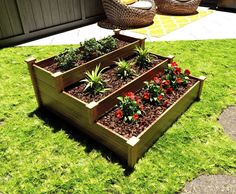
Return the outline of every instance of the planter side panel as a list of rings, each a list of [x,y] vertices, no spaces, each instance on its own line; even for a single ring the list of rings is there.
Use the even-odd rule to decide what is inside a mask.
[[[89,111],[87,107],[81,102],[71,97],[66,94],[62,93],[58,93],[55,89],[46,83],[40,80],[37,81],[38,85],[39,91],[41,95],[41,98],[45,97],[43,96],[49,97],[53,99],[50,104],[45,103],[45,102],[46,101],[42,100],[42,104],[43,106],[47,106],[51,105],[51,103],[56,106],[60,106],[60,104],[63,104],[70,108],[73,112],[78,117],[84,120],[88,121],[89,119]]]
[[[89,124],[87,120],[82,119],[81,117],[77,116],[77,112],[76,112],[64,104],[47,95],[48,94],[43,94],[42,96],[42,100],[46,108],[54,113],[63,119],[67,121],[77,129],[80,131],[85,133],[98,142],[99,142],[107,147],[115,153],[122,157],[123,159],[127,160],[127,147],[126,140],[107,130],[107,129],[95,124]]]
[[[143,154],[169,127],[175,122],[177,118],[181,116],[181,114],[185,112],[192,103],[197,99],[199,90],[200,88],[200,82],[198,81],[190,90],[175,103],[170,107],[168,109],[158,120],[143,133],[139,136],[138,137],[140,140],[136,146],[139,148],[137,148],[138,152],[137,157],[140,158]]]

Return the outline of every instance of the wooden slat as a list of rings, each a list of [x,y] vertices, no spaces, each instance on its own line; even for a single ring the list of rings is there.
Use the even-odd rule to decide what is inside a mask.
[[[6,9],[5,2],[4,0],[1,0],[0,5],[0,22],[1,26],[2,36],[4,38],[12,36],[13,33],[12,28],[11,26],[9,17]]]
[[[42,9],[42,14],[45,26],[46,27],[53,26],[52,16],[51,12],[52,10],[50,9],[50,5],[49,0],[41,0],[39,1]]]
[[[51,15],[52,17],[52,21],[53,25],[57,25],[60,24],[60,16],[59,12],[58,1],[56,0],[49,0],[50,8]]]
[[[25,5],[21,6],[22,12],[26,14],[27,20],[24,21],[27,22],[28,22],[29,28],[29,32],[35,31],[37,28],[35,16],[33,12],[33,6],[31,0],[24,0],[21,2],[24,2],[24,4]]]
[[[82,19],[81,4],[81,0],[73,0],[74,9],[75,19],[78,20]]]
[[[42,68],[35,65],[34,66],[35,75],[37,79],[45,82],[52,87],[56,89],[55,86],[55,79],[50,73],[46,71]]]
[[[87,18],[103,14],[103,9],[101,1],[95,0],[85,0],[85,12],[86,18]]]
[[[38,80],[38,86],[40,93],[45,94],[56,100],[60,102],[60,104],[64,104],[70,108],[72,110],[78,115],[81,117],[86,118],[88,119],[89,115],[88,114],[89,109],[86,106],[86,104],[72,96],[63,92],[62,93],[58,93],[55,89],[43,81],[42,80]]]
[[[19,15],[16,4],[14,0],[7,0],[7,1],[5,0],[5,4],[8,15],[10,22],[12,30],[12,36],[14,35],[18,35],[23,33],[23,30],[19,16]]]
[[[58,0],[59,15],[60,17],[60,23],[66,23],[68,20],[65,8],[66,6],[66,2],[63,0]]]
[[[36,24],[36,28],[38,28],[34,30],[37,30],[45,28],[45,25],[43,16],[42,9],[40,1],[31,0],[32,10],[33,10],[34,18]]]

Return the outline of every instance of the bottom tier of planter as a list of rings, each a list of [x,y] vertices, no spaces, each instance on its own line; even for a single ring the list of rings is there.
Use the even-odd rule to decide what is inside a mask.
[[[147,127],[139,134],[135,136],[129,137],[125,137],[102,124],[100,120],[96,123],[93,124],[89,123],[85,120],[81,120],[69,107],[65,102],[55,103],[54,99],[47,94],[42,95],[42,100],[44,103],[45,107],[52,111],[58,115],[62,118],[66,120],[80,130],[86,133],[94,139],[107,147],[126,161],[129,167],[133,167],[138,160],[145,152],[173,123],[194,101],[199,99],[205,77],[196,78],[191,76],[191,79],[195,80],[192,86],[184,93],[170,106],[153,122]]]

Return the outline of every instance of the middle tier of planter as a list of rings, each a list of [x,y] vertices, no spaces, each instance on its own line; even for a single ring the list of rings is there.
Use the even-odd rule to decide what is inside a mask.
[[[118,103],[117,97],[122,95],[130,91],[136,92],[144,86],[143,83],[144,81],[149,80],[160,70],[162,70],[167,67],[168,63],[170,63],[173,58],[169,58],[151,54],[157,58],[158,58],[158,62],[150,69],[140,73],[135,77],[127,82],[122,83],[115,89],[111,88],[111,90],[98,98],[97,100],[89,100],[89,101],[77,98],[75,93],[69,94],[74,90],[70,87],[63,92],[59,93],[42,81],[38,80],[38,85],[43,105],[44,106],[50,109],[55,109],[55,111],[60,111],[60,106],[57,106],[57,104],[63,104],[77,117],[81,120],[81,123],[94,123],[97,119],[103,115],[108,111],[113,108],[114,104]],[[81,96],[81,93],[77,94]],[[93,98],[96,99],[96,97]]]

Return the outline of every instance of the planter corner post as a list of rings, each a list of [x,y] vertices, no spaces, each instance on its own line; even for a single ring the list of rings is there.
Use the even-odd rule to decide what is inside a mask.
[[[172,63],[174,59],[174,56],[172,55],[167,56],[168,59],[168,63]]]
[[[202,93],[203,84],[206,78],[205,76],[201,76],[199,77],[200,83],[199,89],[198,93],[197,100],[200,100],[201,93]]]
[[[39,88],[38,85],[37,80],[34,69],[34,66],[36,62],[36,58],[32,57],[28,57],[30,58],[25,59],[26,64],[27,62],[29,73],[30,71],[30,76],[32,81],[34,90],[36,97],[37,102],[39,107],[42,107],[43,103],[42,105],[42,101]]]
[[[128,166],[133,168],[138,159],[138,150],[137,145],[140,140],[140,139],[134,136],[133,136],[127,141],[128,147]]]

